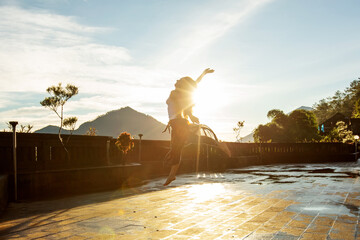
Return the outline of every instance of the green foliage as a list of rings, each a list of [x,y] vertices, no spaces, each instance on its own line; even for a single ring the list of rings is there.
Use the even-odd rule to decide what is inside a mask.
[[[356,100],[355,103],[354,108],[352,114],[352,116],[350,117],[355,118],[360,118],[360,98]]]
[[[338,128],[333,128],[329,133],[322,138],[320,142],[342,142],[342,140],[339,135],[339,133],[337,129]]]
[[[305,142],[317,140],[319,139],[319,134],[318,134],[316,117],[312,112],[300,109],[294,111],[287,115],[283,111],[276,109],[269,111],[267,116],[271,119],[271,122],[265,125],[259,125],[254,131],[254,138],[255,142]]]
[[[336,123],[336,125],[337,127],[332,129],[328,134],[321,139],[321,142],[337,142],[348,143],[352,143],[355,141],[353,133],[349,130],[347,128],[349,127],[342,121],[340,121]]]
[[[241,142],[242,138],[240,136],[240,132],[241,130],[244,126],[245,121],[238,121],[237,126],[238,127],[233,128],[234,133],[235,131],[236,137],[237,142]]]
[[[77,120],[77,118],[76,117],[72,117],[65,119],[64,120],[63,110],[64,106],[69,99],[75,95],[78,94],[78,89],[76,86],[68,84],[67,84],[66,88],[62,87],[62,83],[60,83],[56,86],[52,86],[50,87],[46,90],[50,95],[50,97],[47,97],[42,101],[39,103],[43,106],[50,109],[55,112],[60,119],[59,137],[62,138],[60,136],[62,127],[69,127],[70,129],[74,129],[75,124]]]
[[[332,116],[337,113],[341,113],[347,117],[358,116],[360,117],[359,110],[360,88],[360,78],[356,79],[358,80],[353,80],[348,88],[346,88],[344,92],[338,91],[331,97],[326,98],[321,100],[317,103],[314,104],[313,109],[314,107],[314,112],[317,118],[319,123],[321,123]]]
[[[267,115],[268,118],[271,119],[281,119],[285,116],[284,112],[278,109],[272,109],[274,110],[270,110]]]
[[[43,106],[51,109],[52,110],[60,117],[61,112],[62,114],[63,107],[68,100],[75,95],[78,94],[78,89],[76,86],[68,84],[65,88],[62,87],[62,83],[60,83],[56,86],[52,86],[46,89],[46,91],[52,96],[48,97],[47,97],[42,101],[39,103]],[[59,107],[61,108],[59,113]]]
[[[340,121],[336,123],[337,127],[337,129],[339,136],[342,140],[343,143],[350,143],[354,142],[354,137],[352,131],[347,129],[349,127],[342,121]]]
[[[289,114],[289,121],[288,125],[290,129],[292,140],[296,142],[311,141],[319,139],[318,128],[316,118],[314,114],[312,112],[304,110],[295,110]]]
[[[282,136],[282,130],[281,128],[277,126],[277,124],[271,122],[265,125],[261,125],[261,123],[254,131],[254,138],[255,142],[272,142],[274,139],[275,141],[276,142],[283,142],[281,138]]]
[[[77,120],[78,120],[77,117],[67,117],[69,118],[65,118],[63,121],[63,125],[65,129],[66,128],[70,130],[70,131],[74,131]]]

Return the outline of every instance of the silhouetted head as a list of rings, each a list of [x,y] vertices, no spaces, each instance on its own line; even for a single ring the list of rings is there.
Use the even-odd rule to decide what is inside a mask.
[[[197,83],[190,77],[184,77],[176,81],[175,86],[176,88],[188,91],[192,91],[196,89],[197,85]]]

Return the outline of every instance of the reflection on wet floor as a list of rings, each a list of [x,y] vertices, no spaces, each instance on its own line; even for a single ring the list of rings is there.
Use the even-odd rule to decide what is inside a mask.
[[[360,165],[356,163],[330,163],[328,164],[309,164],[256,166],[238,169],[232,169],[222,173],[205,172],[181,175],[168,187],[163,186],[164,178],[152,180],[137,188],[131,189],[120,189],[116,191],[75,197],[67,199],[45,202],[11,204],[7,213],[0,222],[0,236],[24,239],[64,239],[72,236],[76,239],[360,239],[359,222],[360,192],[359,175]]]
[[[285,210],[296,214],[310,217],[314,219],[323,219],[336,222],[342,219],[352,219],[350,220],[344,220],[345,223],[358,225],[360,198],[360,184],[357,184],[360,176],[360,164],[353,162],[345,163],[314,164],[298,165],[280,165],[254,166],[246,168],[236,169],[231,169],[224,173],[204,173],[183,175],[178,177],[173,186],[177,189],[188,189],[190,196],[194,196],[197,202],[209,200],[219,194],[230,195],[243,194],[244,191],[251,192],[257,196],[262,195],[281,198],[294,202],[286,207]],[[330,235],[332,225],[328,230]],[[156,181],[151,184],[158,185]],[[290,237],[286,233],[280,233]],[[334,229],[333,234],[338,231]]]

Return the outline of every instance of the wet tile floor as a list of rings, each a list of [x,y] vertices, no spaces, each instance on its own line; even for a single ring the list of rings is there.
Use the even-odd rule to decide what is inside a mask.
[[[47,201],[11,203],[0,219],[0,239],[360,239],[359,224],[360,186],[359,179],[360,163],[331,163],[324,164],[257,166],[230,170],[224,173],[208,173],[181,175],[168,187],[162,187],[163,179],[155,179],[140,187],[131,189],[120,189],[116,191],[92,194]]]

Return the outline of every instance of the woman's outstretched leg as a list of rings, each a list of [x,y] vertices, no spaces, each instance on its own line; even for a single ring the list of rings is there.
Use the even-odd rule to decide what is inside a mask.
[[[163,185],[166,186],[170,184],[170,183],[176,179],[176,174],[179,167],[179,164],[175,165],[172,165],[170,172],[168,177]]]

